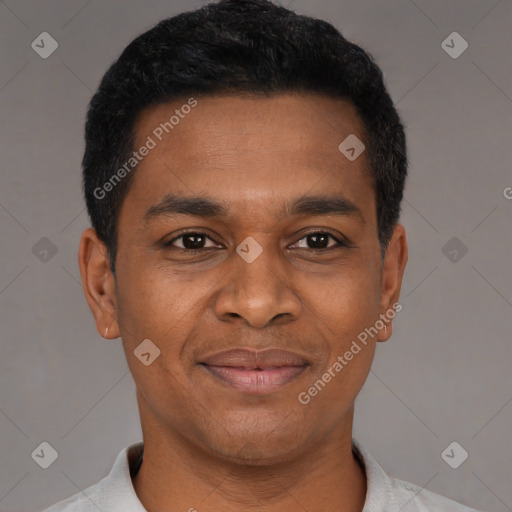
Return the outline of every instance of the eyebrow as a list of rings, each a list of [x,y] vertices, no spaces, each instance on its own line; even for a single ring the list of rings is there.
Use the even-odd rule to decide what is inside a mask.
[[[148,222],[156,218],[164,216],[185,215],[209,218],[220,218],[228,216],[228,206],[224,203],[215,201],[206,197],[185,197],[172,194],[168,194],[158,203],[149,208],[144,215],[144,221]],[[284,215],[289,216],[310,215],[308,216],[331,215],[350,217],[358,217],[364,225],[365,220],[360,208],[350,200],[342,196],[333,196],[317,195],[315,196],[303,196],[286,203],[284,210]]]

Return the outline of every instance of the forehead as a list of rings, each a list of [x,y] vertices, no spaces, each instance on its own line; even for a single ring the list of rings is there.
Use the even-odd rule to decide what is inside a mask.
[[[336,149],[346,135],[355,134],[361,139],[366,139],[363,124],[354,106],[347,101],[315,95],[297,94],[282,94],[268,97],[256,97],[252,95],[236,96],[210,96],[195,98],[186,98],[156,105],[143,110],[138,117],[135,127],[136,144],[143,143],[146,136],[152,136],[158,144],[162,142],[171,145],[175,141],[186,139],[190,144],[214,152],[216,144],[221,143],[226,148],[231,140],[231,146],[248,151],[282,151],[290,148],[294,150],[299,146],[304,150],[317,155],[327,151],[332,158],[332,148]],[[229,134],[229,141],[225,135]]]
[[[156,203],[166,194],[179,194],[189,196],[207,195],[244,208],[261,206],[267,210],[270,202],[276,202],[284,194],[295,197],[309,193],[339,192],[353,201],[368,199],[371,182],[368,175],[368,160],[365,152],[352,162],[339,150],[339,146],[348,136],[355,136],[362,141],[366,140],[363,124],[354,107],[346,101],[311,95],[290,94],[265,98],[246,96],[196,97],[192,103],[189,98],[161,104],[147,109],[140,114],[135,127],[135,150],[151,142],[152,148],[137,166],[129,196],[145,203]]]

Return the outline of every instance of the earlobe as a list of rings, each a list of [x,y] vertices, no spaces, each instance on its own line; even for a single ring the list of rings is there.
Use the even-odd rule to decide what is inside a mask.
[[[384,342],[391,338],[392,334],[392,319],[388,319],[390,320],[387,320],[382,329],[380,329],[378,334],[377,335],[377,341],[380,342]],[[382,313],[381,315],[381,319],[383,317]]]
[[[114,277],[110,269],[108,251],[104,243],[98,237],[94,229],[88,228],[82,233],[78,254],[78,260],[85,296],[95,320],[98,332],[103,338],[113,339],[120,336],[117,318],[117,302]]]
[[[378,341],[386,341],[392,336],[392,322],[397,312],[401,310],[401,306],[399,300],[403,276],[408,258],[408,249],[405,229],[403,225],[397,224],[394,229],[385,254],[382,271],[381,286],[380,317],[386,328],[381,329],[377,337]]]

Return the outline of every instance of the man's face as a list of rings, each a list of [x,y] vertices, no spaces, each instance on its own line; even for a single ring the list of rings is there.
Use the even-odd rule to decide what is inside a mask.
[[[368,163],[366,152],[351,162],[337,147],[351,133],[364,140],[362,124],[354,108],[345,102],[316,96],[286,95],[263,99],[244,97],[197,98],[198,103],[160,142],[154,131],[187,101],[161,104],[144,112],[136,126],[136,149],[147,143],[149,135],[157,144],[138,165],[119,217],[116,274],[117,320],[128,363],[137,386],[142,421],[157,431],[176,434],[218,457],[284,460],[311,447],[351,419],[353,403],[368,374],[374,354],[376,338],[371,338],[353,358],[306,404],[299,400],[350,348],[354,339],[389,309],[393,291],[383,293],[384,275],[377,230],[375,194],[366,170]],[[161,354],[147,367],[133,353],[146,338],[159,348]],[[223,207],[217,211],[204,205],[173,207],[170,196],[175,199],[200,198]],[[256,354],[270,348],[292,352],[281,359],[274,353]],[[221,354],[233,348],[241,352]]]

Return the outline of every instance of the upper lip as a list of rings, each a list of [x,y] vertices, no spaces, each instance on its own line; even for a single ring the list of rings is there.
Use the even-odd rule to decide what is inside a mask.
[[[204,358],[200,363],[212,366],[220,366],[250,368],[260,368],[260,369],[273,367],[296,366],[302,366],[310,363],[304,358],[296,353],[280,349],[273,349],[257,350],[246,348],[237,348],[215,353]]]

